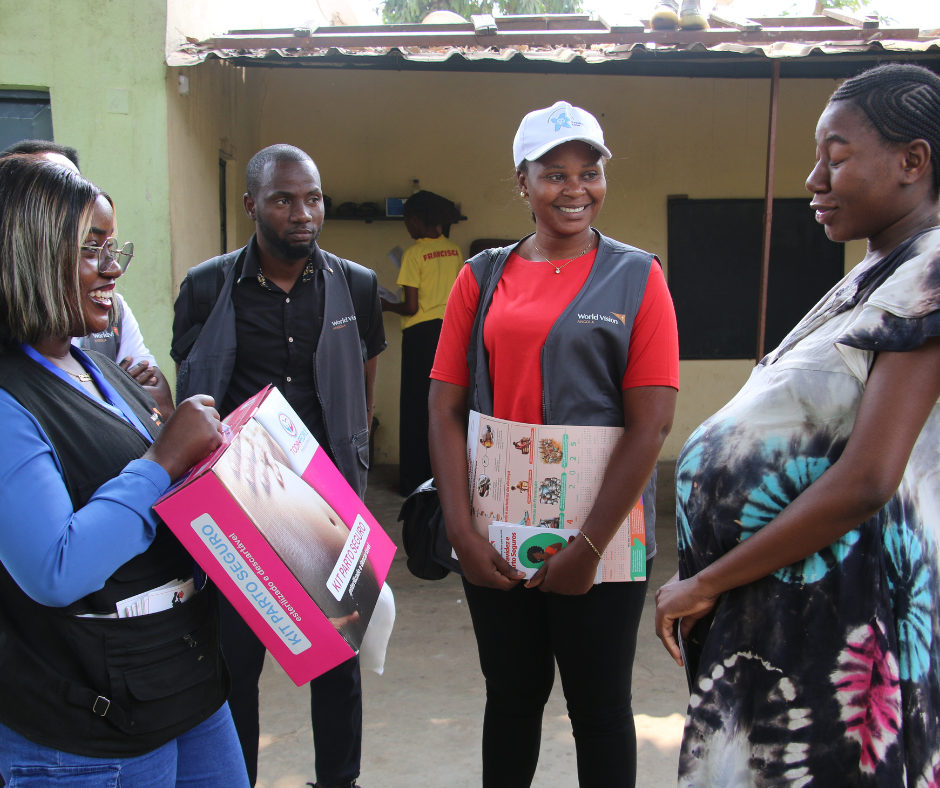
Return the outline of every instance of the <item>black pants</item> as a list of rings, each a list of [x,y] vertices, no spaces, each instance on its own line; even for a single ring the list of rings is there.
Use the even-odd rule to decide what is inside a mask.
[[[317,784],[331,788],[352,783],[360,774],[362,726],[361,682],[358,656],[354,657],[310,682],[312,721]],[[228,601],[220,595],[221,630],[222,651],[232,677],[232,688],[229,703],[244,756],[251,785],[256,784],[259,740],[259,682],[266,649]]]
[[[416,487],[432,476],[429,452],[428,427],[429,418],[428,405],[431,372],[442,326],[442,319],[421,322],[403,330],[400,399],[400,491],[403,496],[410,494]]]
[[[582,787],[634,788],[636,776],[636,737],[631,702],[631,683],[637,633],[648,582],[605,583],[595,586],[584,596],[566,596],[517,586],[507,592],[475,586],[463,580],[477,641],[481,666],[486,682],[486,704],[483,734],[483,788],[525,788],[532,783],[539,755],[543,711],[554,682],[554,666],[557,661],[576,745],[579,782]],[[652,567],[652,558],[647,563],[647,579]]]

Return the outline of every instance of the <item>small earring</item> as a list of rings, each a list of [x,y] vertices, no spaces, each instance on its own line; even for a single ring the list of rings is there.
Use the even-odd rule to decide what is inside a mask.
[[[520,196],[526,199],[527,195],[524,191],[520,191]]]

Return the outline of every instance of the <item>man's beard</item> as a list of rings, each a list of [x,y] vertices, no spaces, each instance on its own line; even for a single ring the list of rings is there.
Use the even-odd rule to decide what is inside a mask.
[[[258,226],[263,236],[275,253],[283,258],[295,260],[309,258],[315,247],[316,241],[322,229],[322,224],[308,243],[292,243],[280,235],[258,215]]]

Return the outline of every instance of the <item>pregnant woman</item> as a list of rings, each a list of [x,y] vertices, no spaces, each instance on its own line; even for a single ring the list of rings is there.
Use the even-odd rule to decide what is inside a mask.
[[[924,68],[887,64],[847,81],[834,93],[816,128],[817,162],[807,181],[817,218],[833,241],[868,238],[868,255],[759,364],[738,396],[694,432],[680,454],[677,471],[680,575],[658,592],[657,632],[675,658],[680,659],[672,627],[681,616],[694,683],[679,764],[680,786],[747,788],[754,786],[857,786],[929,788],[940,784],[940,623],[940,407],[940,202],[940,78]]]

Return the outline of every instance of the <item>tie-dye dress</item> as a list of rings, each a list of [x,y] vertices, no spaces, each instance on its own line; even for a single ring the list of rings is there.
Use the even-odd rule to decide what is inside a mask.
[[[940,783],[940,408],[936,405],[914,448],[898,492],[881,512],[824,550],[759,581],[724,594],[711,622],[699,622],[692,635],[694,681],[680,756],[679,785],[703,788],[780,788],[860,786],[934,788]],[[756,369],[736,397],[695,431],[682,450],[677,467],[677,513],[681,577],[690,577],[767,524],[839,458],[847,442],[876,352],[913,350],[940,333],[940,229],[916,235],[879,264],[858,267],[839,283]]]

